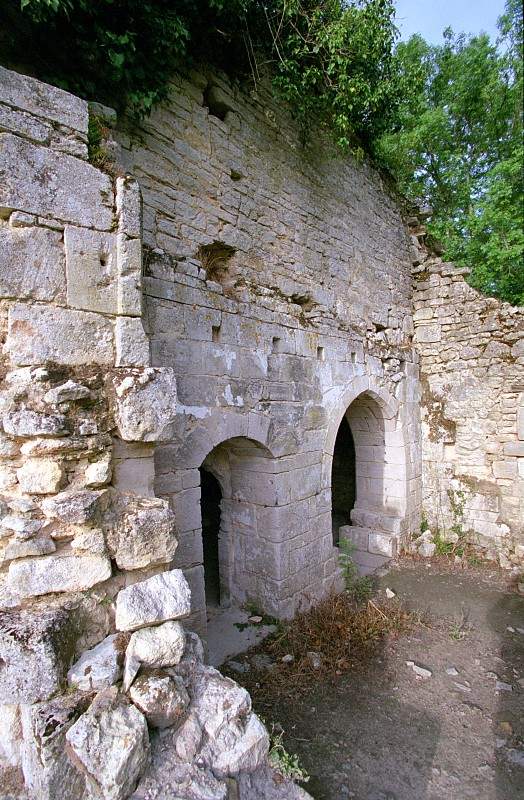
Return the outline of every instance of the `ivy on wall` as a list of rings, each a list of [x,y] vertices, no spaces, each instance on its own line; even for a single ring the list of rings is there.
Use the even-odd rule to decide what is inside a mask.
[[[271,74],[276,93],[289,103],[305,137],[310,129],[327,128],[341,149],[368,147],[373,138],[388,127],[399,99],[391,68],[395,32],[392,0],[210,0],[18,0],[7,0],[7,27],[9,34],[0,39],[4,62],[16,67],[24,53],[21,67],[39,77],[90,99],[100,100],[121,108],[125,106],[138,115],[147,114],[155,103],[164,98],[173,72],[186,70],[195,62],[208,62],[234,74],[258,80],[261,74]]]

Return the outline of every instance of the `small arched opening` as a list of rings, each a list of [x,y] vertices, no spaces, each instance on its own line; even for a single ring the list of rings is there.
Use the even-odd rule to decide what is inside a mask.
[[[208,608],[217,607],[240,606],[250,601],[262,608],[266,605],[265,595],[267,582],[270,577],[270,568],[264,556],[268,546],[264,538],[265,527],[261,520],[266,509],[264,502],[266,485],[274,475],[265,469],[271,454],[262,446],[246,437],[235,437],[216,446],[206,457],[200,467],[201,491],[202,543],[206,604]]]
[[[351,402],[343,415],[334,441],[331,478],[333,543],[338,546],[342,538],[351,541],[355,548],[354,559],[362,572],[370,572],[396,554],[398,540],[402,530],[406,487],[405,482],[405,458],[401,432],[396,430],[395,420],[381,398],[372,392],[363,391]]]

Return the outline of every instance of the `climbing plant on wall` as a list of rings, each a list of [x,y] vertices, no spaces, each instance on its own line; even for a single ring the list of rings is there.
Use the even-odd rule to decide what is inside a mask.
[[[305,136],[310,129],[328,128],[341,148],[367,146],[374,136],[387,128],[398,101],[397,86],[392,73],[392,48],[395,32],[392,0],[175,0],[7,0],[7,34],[1,40],[5,61],[14,66],[22,53],[37,76],[89,98],[125,106],[140,114],[148,113],[154,103],[165,97],[173,71],[186,69],[196,61],[208,61],[235,74],[258,78],[269,71],[277,94],[288,102]]]

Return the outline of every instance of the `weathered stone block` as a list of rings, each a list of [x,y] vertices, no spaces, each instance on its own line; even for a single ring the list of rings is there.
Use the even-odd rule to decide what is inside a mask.
[[[524,441],[505,442],[504,449],[504,455],[509,456],[524,457]]]
[[[22,109],[46,120],[51,120],[80,132],[87,136],[88,120],[88,107],[87,102],[59,88],[42,82],[34,78],[0,67],[0,101],[14,108]]]
[[[370,553],[373,553],[387,556],[392,558],[396,556],[397,548],[397,539],[391,535],[377,532],[371,532],[369,536],[369,544],[368,548]]]
[[[426,325],[421,325],[416,328],[416,338],[419,343],[435,343],[441,341],[441,326],[437,324],[430,324]]]
[[[65,674],[74,650],[78,635],[77,622],[73,615],[60,608],[46,611],[0,611],[0,658],[4,666],[0,671],[0,702],[29,704],[46,699],[61,689],[65,682]]]
[[[22,726],[24,739],[22,749],[22,763],[25,781],[33,796],[39,800],[54,800],[63,794],[66,787],[68,800],[85,800],[85,778],[73,764],[66,750],[66,733],[86,709],[89,704],[89,696],[76,693],[61,696],[35,705],[22,707]]]
[[[125,699],[113,690],[108,690],[97,697],[89,709],[67,732],[66,737],[68,744],[75,756],[75,761],[85,776],[88,787],[93,797],[102,797],[106,800],[125,800],[133,790],[139,777],[146,767],[149,759],[149,738],[147,724],[145,718],[135,706],[126,704]]]
[[[84,310],[112,314],[117,314],[118,280],[116,245],[116,235],[109,233],[105,233],[72,226],[66,226],[64,234],[67,280],[67,302],[69,306]]]
[[[145,716],[149,724],[155,727],[164,728],[170,727],[180,724],[185,716],[190,699],[183,682],[179,676],[171,676],[161,673],[146,673],[138,677],[134,682],[130,690],[130,696],[133,702]]]
[[[52,300],[62,304],[65,299],[65,268],[63,248],[59,233],[45,228],[30,227],[10,228],[2,227],[0,231],[0,297],[23,298],[38,300]]]
[[[109,177],[89,164],[77,158],[34,145],[10,134],[0,134],[0,208],[23,210],[27,212],[101,230],[110,230],[112,223],[113,192]]]
[[[86,691],[94,690],[98,691],[108,688],[121,678],[125,648],[127,641],[124,634],[114,634],[107,637],[93,648],[83,653],[68,671],[67,678],[70,685],[76,686],[79,690]]]
[[[131,239],[122,234],[117,234],[118,287],[118,298],[117,305],[119,314],[130,316],[141,316],[142,310],[142,291],[141,286],[142,264],[142,243],[140,239]]]
[[[55,551],[57,547],[51,538],[44,537],[21,540],[16,538],[7,544],[4,550],[2,558],[3,564],[12,560],[32,556],[46,555]]]
[[[118,232],[132,238],[139,238],[141,235],[141,201],[140,188],[138,182],[128,176],[124,177],[118,177],[116,181],[116,207],[118,219]]]
[[[52,404],[57,404],[61,403],[88,399],[92,397],[91,391],[86,387],[72,380],[69,380],[64,383],[47,391],[43,398],[45,403]]]
[[[42,509],[47,518],[56,519],[69,524],[95,524],[99,518],[100,514],[107,505],[109,498],[108,491],[67,491],[42,501]]]
[[[171,434],[169,427],[174,421],[177,415],[176,398],[176,380],[173,370],[148,368],[141,371],[132,371],[122,379],[115,380],[115,416],[119,433],[122,439],[132,441],[160,441],[170,438]]]
[[[115,325],[116,367],[129,366],[149,366],[150,362],[150,353],[149,340],[145,333],[141,319],[136,317],[117,317]]]
[[[113,365],[113,326],[109,320],[97,314],[44,305],[29,306],[16,303],[9,312],[6,349],[14,363],[20,366],[41,364],[49,360],[64,365],[77,366],[87,364]]]
[[[123,688],[127,691],[131,685],[142,664],[155,668],[176,666],[181,660],[185,645],[185,636],[183,626],[178,621],[168,621],[158,626],[142,628],[132,634],[126,652],[124,669]]]
[[[36,143],[41,144],[48,142],[52,131],[51,125],[47,124],[30,114],[17,110],[13,109],[1,104],[0,107],[0,130],[10,132],[19,135]]]
[[[15,767],[20,765],[21,759],[22,729],[20,715],[20,706],[17,704],[5,704],[0,706],[0,762]]]
[[[119,568],[130,570],[161,564],[166,564],[172,561],[177,547],[175,524],[175,518],[166,501],[155,498],[148,499],[130,495],[124,495],[119,498],[115,510],[116,520],[110,527],[107,534],[108,546]]]
[[[106,580],[111,576],[111,564],[107,557],[100,555],[88,555],[65,554],[45,556],[38,558],[32,558],[11,562],[8,575],[8,586],[22,598],[33,597],[49,593],[82,591]]]
[[[22,467],[17,470],[17,478],[22,490],[28,494],[51,494],[58,491],[64,479],[64,472],[62,464],[46,459],[28,459]]]
[[[190,592],[188,584],[181,570],[174,570],[159,574],[121,590],[117,596],[115,625],[120,630],[135,630],[150,625],[185,616],[190,612]]]
[[[85,484],[89,487],[100,487],[110,482],[112,474],[112,469],[111,454],[103,457],[103,458],[89,464],[85,471]]]
[[[48,436],[58,436],[66,434],[68,430],[66,418],[62,415],[47,415],[27,409],[21,409],[23,410],[11,412],[3,416],[3,423],[4,431],[11,435],[19,437]]]

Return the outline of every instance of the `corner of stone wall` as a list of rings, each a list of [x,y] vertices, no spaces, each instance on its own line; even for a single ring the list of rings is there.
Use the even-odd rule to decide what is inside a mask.
[[[423,509],[429,526],[447,541],[456,543],[460,539],[479,547],[484,555],[510,570],[521,571],[524,560],[524,310],[482,295],[465,281],[470,271],[445,261],[426,246],[426,229],[419,219],[412,217],[409,221],[412,246],[415,343],[420,356],[422,399]]]
[[[181,571],[171,567],[178,542],[174,513],[166,501],[152,496],[152,462],[155,443],[170,437],[176,409],[176,382],[171,369],[150,367],[149,342],[142,323],[142,253],[140,188],[130,176],[112,177],[88,162],[88,104],[76,97],[27,77],[0,68],[0,304],[3,338],[0,396],[2,427],[0,434],[0,709],[0,768],[13,793],[48,800],[67,790],[69,800],[93,797],[120,800],[130,795],[143,775],[135,797],[160,797],[168,784],[177,796],[190,797],[205,789],[224,799],[232,780],[243,798],[241,774],[260,770],[272,780],[267,764],[268,736],[251,709],[249,694],[204,664],[201,643],[179,623],[191,613],[190,589]],[[168,728],[169,766],[151,744],[149,730]]]

